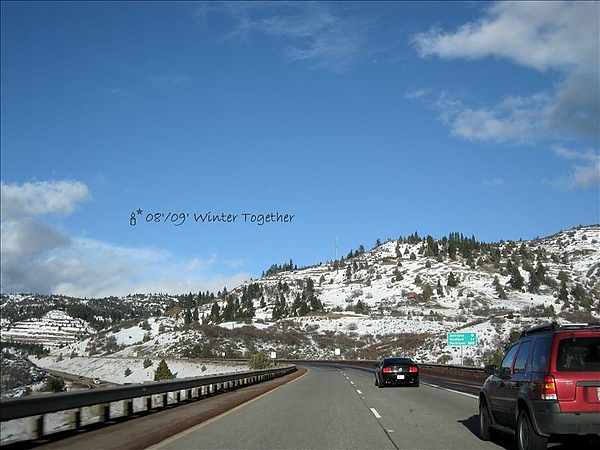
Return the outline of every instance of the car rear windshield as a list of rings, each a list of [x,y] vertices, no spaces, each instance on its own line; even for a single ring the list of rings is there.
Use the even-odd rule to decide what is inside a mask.
[[[564,338],[559,342],[557,358],[557,371],[562,372],[578,372],[587,371],[600,372],[600,337],[584,337],[570,336]]]
[[[413,365],[414,363],[411,359],[407,358],[391,358],[385,360],[384,365],[388,366],[389,365]]]

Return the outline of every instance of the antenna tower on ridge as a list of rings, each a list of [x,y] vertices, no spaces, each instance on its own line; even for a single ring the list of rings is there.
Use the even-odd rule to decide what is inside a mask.
[[[333,238],[334,240],[334,261],[338,260],[337,259],[337,238],[334,234]]]

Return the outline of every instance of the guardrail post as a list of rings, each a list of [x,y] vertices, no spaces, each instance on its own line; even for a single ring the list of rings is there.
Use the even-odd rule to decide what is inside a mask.
[[[133,415],[133,399],[127,399],[129,400],[125,400],[124,405],[123,411],[125,415],[125,416],[129,417],[129,416]]]
[[[72,430],[76,430],[80,428],[81,424],[81,409],[70,410],[70,427]]]
[[[110,419],[110,403],[106,404],[102,404],[101,406],[102,410],[101,415],[101,421],[104,422],[108,422]]]
[[[39,416],[35,416],[31,418],[31,439],[42,439],[44,435],[44,414]]]

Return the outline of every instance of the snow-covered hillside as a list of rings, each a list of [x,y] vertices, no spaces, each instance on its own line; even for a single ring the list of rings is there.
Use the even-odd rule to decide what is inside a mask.
[[[2,341],[7,342],[14,341],[24,343],[38,343],[43,342],[46,347],[55,348],[75,341],[95,331],[88,323],[81,319],[72,317],[62,311],[53,310],[47,313],[39,319],[29,319],[22,321],[16,322],[2,330]]]
[[[83,362],[80,357],[141,358],[218,358],[247,357],[259,351],[276,352],[278,358],[316,358],[375,359],[388,354],[410,355],[420,362],[481,365],[505,345],[511,334],[533,324],[553,320],[572,323],[600,319],[600,226],[596,225],[561,232],[547,238],[525,241],[488,244],[454,234],[442,239],[413,236],[388,241],[368,251],[358,250],[341,259],[305,268],[288,267],[216,295],[205,293],[149,297],[150,307],[144,308],[143,294],[116,299],[83,300],[85,317],[93,317],[100,331],[52,347],[50,357]],[[17,341],[19,333],[32,334],[22,325],[42,327],[43,321],[27,320],[3,320],[2,336]],[[446,332],[477,332],[477,347],[453,348],[446,346]],[[2,295],[2,309],[14,317],[23,304],[17,296]],[[77,299],[62,300],[74,314],[79,314]],[[50,342],[40,338],[39,342],[48,347]],[[101,314],[93,310],[102,303]]]
[[[150,382],[154,380],[154,373],[160,360],[154,359],[136,358],[102,357],[93,358],[87,357],[61,358],[51,357],[31,358],[34,364],[39,367],[81,376],[85,379],[92,379],[97,378],[103,381],[118,384]],[[218,361],[195,361],[189,360],[167,359],[166,362],[174,377],[178,379],[248,371],[248,364],[244,362]]]

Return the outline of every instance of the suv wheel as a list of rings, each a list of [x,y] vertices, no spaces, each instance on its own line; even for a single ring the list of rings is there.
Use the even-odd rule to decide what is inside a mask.
[[[546,450],[548,441],[548,438],[537,434],[532,425],[529,415],[524,409],[519,412],[517,424],[517,442],[519,450]]]
[[[489,441],[491,438],[491,417],[487,407],[486,401],[480,398],[479,405],[479,432],[480,438],[484,441]]]

